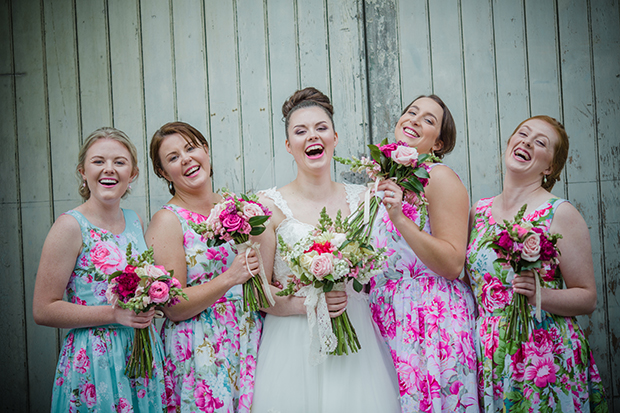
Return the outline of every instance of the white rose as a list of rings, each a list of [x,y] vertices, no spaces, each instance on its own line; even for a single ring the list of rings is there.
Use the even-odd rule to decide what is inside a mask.
[[[417,161],[418,157],[418,153],[416,149],[408,146],[400,145],[391,153],[391,157],[396,163],[404,165],[409,165],[413,164]]]

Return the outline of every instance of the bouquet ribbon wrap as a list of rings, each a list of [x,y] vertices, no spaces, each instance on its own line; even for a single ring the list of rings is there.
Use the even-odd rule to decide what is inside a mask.
[[[365,192],[364,207],[364,217],[363,224],[366,225],[369,223],[370,217],[370,207],[371,191],[369,190]],[[378,177],[374,182],[369,182],[367,185],[369,189],[371,189],[375,196],[382,199],[382,197],[377,191],[378,186],[382,179],[382,178]]]
[[[255,251],[258,258],[259,266],[259,274],[260,281],[264,291],[266,297],[270,305],[273,306],[275,305],[275,301],[271,293],[271,289],[269,287],[269,283],[266,276],[263,264],[262,257],[260,253],[260,244],[257,242],[253,242],[249,240],[240,244],[236,245],[237,249],[240,254],[245,253],[247,259],[251,250]],[[249,272],[251,272],[248,265],[246,260],[246,266]]]
[[[534,271],[535,285],[536,283],[535,292],[535,305],[536,309],[535,313],[537,321],[541,323],[541,293],[540,276],[538,272],[539,271]]]
[[[310,285],[301,288],[295,295],[299,297],[305,297],[304,304],[306,308],[310,338],[309,363],[314,366],[319,364],[327,358],[327,355],[335,350],[338,340],[332,329],[332,324],[324,293],[321,289],[320,290]],[[344,291],[345,287],[343,283],[334,284],[334,291]]]

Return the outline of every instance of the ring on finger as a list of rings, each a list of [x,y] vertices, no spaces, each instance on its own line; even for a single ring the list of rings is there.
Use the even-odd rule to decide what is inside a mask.
[[[391,209],[392,205],[391,204],[387,204],[387,208],[388,210]]]
[[[389,196],[394,197],[395,196],[395,192],[393,191],[391,191],[391,195]]]

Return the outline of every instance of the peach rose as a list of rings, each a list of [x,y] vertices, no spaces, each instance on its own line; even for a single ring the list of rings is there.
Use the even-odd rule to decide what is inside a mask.
[[[322,280],[326,275],[330,274],[333,270],[333,255],[328,253],[324,253],[317,256],[313,258],[311,266],[311,272],[317,279]]]
[[[540,256],[540,235],[537,233],[533,233],[528,236],[525,240],[523,244],[523,249],[521,255],[523,259],[530,262],[534,262],[538,260]]]

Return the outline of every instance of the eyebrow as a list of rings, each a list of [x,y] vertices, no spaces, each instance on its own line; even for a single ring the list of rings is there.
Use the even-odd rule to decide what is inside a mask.
[[[427,114],[431,116],[437,121],[437,117],[432,113],[427,111],[426,114]],[[409,107],[409,109],[416,108],[414,109],[420,110],[419,106],[413,105]]]
[[[327,120],[322,120],[314,124],[316,125],[314,126],[319,125],[324,123],[326,124],[328,123]],[[293,125],[293,128],[302,127],[304,127],[305,129],[306,125],[304,124],[296,124],[298,125]]]

